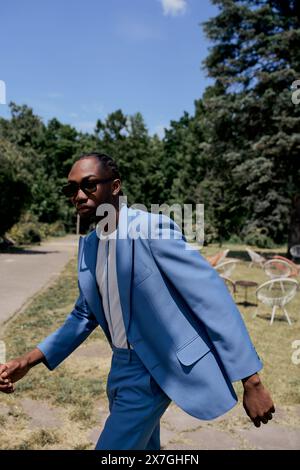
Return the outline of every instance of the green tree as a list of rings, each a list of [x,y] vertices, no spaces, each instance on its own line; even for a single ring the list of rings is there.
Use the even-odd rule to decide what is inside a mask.
[[[46,155],[45,162],[45,168],[48,174],[50,174],[58,178],[65,178],[69,171],[72,165],[74,156],[78,148],[79,142],[79,133],[75,128],[67,124],[63,124],[53,117],[48,123],[44,133],[44,143],[43,151]]]
[[[50,151],[51,142],[50,133],[40,118],[34,114],[32,109],[25,105],[20,106],[10,102],[11,120],[0,119],[0,137],[10,142],[22,157],[22,159],[15,162],[16,167],[15,171],[22,176],[30,192],[27,202],[27,210],[37,216],[39,221],[50,223],[66,217],[66,203],[59,191],[60,186],[58,178],[58,172],[52,163],[55,158],[54,148]],[[57,154],[61,151],[57,144]]]
[[[128,204],[138,203],[143,204],[149,207],[151,203],[156,203],[161,193],[162,187],[160,168],[160,164],[162,153],[162,148],[161,143],[157,137],[150,137],[142,115],[139,113],[129,116],[124,115],[121,110],[117,110],[106,117],[105,121],[97,120],[96,133],[98,139],[98,145],[101,150],[110,154],[117,161],[123,181],[124,192],[128,197]]]
[[[219,200],[223,202],[221,210],[212,208],[208,196],[205,202],[221,221],[223,236],[239,233],[245,236],[251,231],[264,228],[274,241],[283,242],[287,237],[291,201],[298,190],[300,178],[299,152],[300,136],[300,109],[291,102],[291,83],[300,76],[300,31],[299,2],[291,0],[212,0],[219,8],[219,14],[205,24],[205,33],[214,44],[205,62],[209,74],[215,81],[204,101],[207,135],[207,157],[211,160],[210,177],[214,191],[219,187]],[[207,180],[200,184],[199,190],[207,188]]]
[[[30,191],[27,184],[25,172],[19,170],[24,166],[23,158],[15,146],[6,140],[0,138],[0,183],[1,193],[0,216],[0,236],[4,235],[6,231],[10,229],[19,219],[23,210],[28,203]]]

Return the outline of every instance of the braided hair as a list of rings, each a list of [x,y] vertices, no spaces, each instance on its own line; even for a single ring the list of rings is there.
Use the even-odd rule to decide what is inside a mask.
[[[108,154],[95,152],[88,152],[90,153],[83,154],[78,157],[78,160],[80,160],[91,157],[95,158],[103,165],[104,169],[108,171],[109,175],[110,176],[115,179],[120,179],[121,181],[121,177],[118,166],[115,160],[110,156]],[[119,193],[119,197],[123,195],[122,189]]]

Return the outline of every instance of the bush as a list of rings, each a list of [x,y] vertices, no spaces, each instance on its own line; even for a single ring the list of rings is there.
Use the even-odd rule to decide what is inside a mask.
[[[205,221],[204,228],[204,245],[206,246],[210,244],[211,243],[218,241],[218,231],[214,225],[209,221]]]
[[[231,236],[230,237],[227,242],[227,243],[232,244],[243,244],[243,240],[237,235],[235,234]]]
[[[272,239],[268,236],[268,231],[266,228],[250,227],[243,238],[244,243],[251,246],[256,246],[260,248],[272,248],[274,247],[274,243]]]
[[[9,237],[12,238],[15,243],[19,245],[21,244],[25,244],[38,243],[42,240],[42,236],[40,231],[38,225],[31,222],[26,223],[22,222],[18,222],[18,223],[14,225],[8,233]]]
[[[66,233],[65,227],[63,222],[61,221],[56,221],[56,222],[49,224],[45,223],[41,223],[40,225],[40,229],[42,236],[42,238],[45,238],[49,236],[55,236],[59,237],[60,236],[64,236]]]
[[[25,244],[40,243],[42,239],[44,239],[50,236],[61,236],[65,235],[65,229],[64,224],[60,221],[55,222],[51,224],[39,223],[37,217],[33,214],[27,212],[21,216],[20,221],[13,226],[7,234],[16,244],[20,245]]]

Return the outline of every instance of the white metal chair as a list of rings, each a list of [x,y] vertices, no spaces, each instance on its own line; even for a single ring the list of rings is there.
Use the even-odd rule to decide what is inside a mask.
[[[283,260],[279,259],[272,259],[267,261],[266,261],[263,266],[264,270],[268,277],[272,279],[283,278],[289,277],[292,273],[292,266],[287,262]]]
[[[224,260],[229,252],[229,249],[227,249],[220,252],[219,252],[212,256],[210,256],[206,258],[209,263],[214,267],[224,261]]]
[[[254,265],[258,266],[263,267],[263,265],[266,261],[266,258],[265,258],[249,248],[246,248],[246,250],[251,260],[250,265],[251,268]]]
[[[223,276],[221,276],[225,283],[229,291],[233,297],[235,297],[236,289],[235,282],[231,279],[227,277]]]
[[[300,265],[295,264],[293,261],[283,256],[279,255],[275,255],[274,254],[273,259],[278,259],[282,260],[286,262],[291,266],[291,271],[292,269],[291,275],[288,277],[297,277],[300,272]]]
[[[295,245],[290,248],[290,253],[295,260],[300,259],[300,245]]]
[[[221,277],[230,278],[230,277],[236,266],[238,262],[237,260],[227,260],[229,261],[224,261],[215,266],[216,271],[217,270]]]
[[[298,281],[294,279],[288,278],[278,278],[266,282],[261,285],[257,288],[256,293],[257,300],[270,307],[272,307],[272,311],[270,324],[272,324],[274,320],[277,307],[281,308],[285,315],[289,324],[292,325],[290,318],[286,309],[285,310],[285,305],[289,303],[293,299],[296,294],[298,285]],[[258,312],[257,310],[252,318],[255,318]]]

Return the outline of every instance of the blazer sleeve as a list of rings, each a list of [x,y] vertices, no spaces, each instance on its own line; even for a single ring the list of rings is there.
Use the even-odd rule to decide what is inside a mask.
[[[63,325],[37,345],[37,348],[44,354],[45,358],[43,362],[47,366],[49,370],[53,370],[81,344],[99,324],[89,308],[87,303],[81,291],[80,294],[75,304],[74,308]]]
[[[249,376],[259,371],[262,367],[262,363],[252,343],[244,322],[224,282],[216,271],[202,256],[197,250],[191,248],[186,241],[179,228],[172,220],[165,216],[161,216],[154,221],[155,230],[149,238],[150,247],[154,258],[159,268],[179,293],[195,316],[205,328],[212,343],[229,377],[232,382]]]

